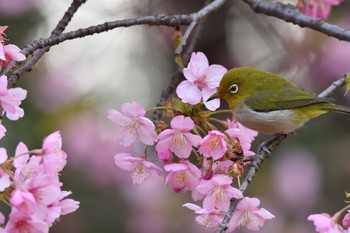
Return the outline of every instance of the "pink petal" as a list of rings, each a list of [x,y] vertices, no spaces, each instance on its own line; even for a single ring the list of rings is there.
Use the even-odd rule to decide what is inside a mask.
[[[61,201],[60,200],[61,211],[61,215],[65,215],[71,213],[75,211],[79,208],[80,202],[76,201],[72,199],[65,199]]]
[[[8,81],[7,80],[7,76],[3,75],[1,76],[0,77],[0,95],[6,95],[8,91],[7,86]]]
[[[135,166],[135,163],[133,159],[132,161],[133,156],[132,156],[128,153],[119,153],[114,156],[114,158],[115,164],[120,168],[127,171],[131,171]]]
[[[186,80],[180,83],[177,88],[176,91],[177,96],[185,103],[188,103],[192,105],[198,104],[201,100],[202,96],[200,89],[194,84]]]
[[[210,65],[207,70],[206,72],[207,82],[208,87],[212,89],[216,89],[218,87],[221,80],[224,75],[227,71],[228,70],[224,67],[220,65]]]
[[[168,164],[164,166],[164,170],[168,172],[172,171],[173,172],[184,170],[188,169],[187,168],[187,166],[183,164],[179,163],[171,163],[173,164]]]
[[[136,118],[144,116],[146,112],[142,105],[136,102],[132,102],[130,103],[124,103],[121,107],[121,111],[127,116],[131,118]]]
[[[236,208],[239,210],[253,210],[257,208],[260,204],[260,200],[257,198],[250,198],[246,197],[244,198],[238,203]]]
[[[108,118],[118,125],[123,127],[129,125],[132,120],[128,117],[127,117],[123,114],[113,109],[109,109],[111,110],[108,110]]]
[[[195,73],[200,76],[205,74],[206,69],[208,68],[209,64],[208,60],[204,53],[200,52],[195,53],[194,51],[191,55],[191,58],[187,68],[192,70]]]
[[[254,213],[260,216],[261,218],[266,219],[271,219],[276,217],[270,213],[270,212],[263,208],[262,208],[260,209],[259,209],[253,212],[256,212]]]
[[[174,117],[171,122],[171,127],[174,129],[185,131],[189,131],[193,129],[194,128],[194,124],[193,120],[189,117],[184,117],[183,115],[179,115],[179,116]]]
[[[177,157],[182,158],[188,158],[190,156],[192,149],[192,145],[187,144],[181,145],[173,143],[171,144],[170,145],[170,149]]]
[[[200,184],[196,187],[196,190],[200,193],[205,195],[209,193],[214,187],[212,183],[210,181],[202,180]]]
[[[160,140],[159,140],[156,146],[156,151],[159,153],[161,153],[165,151],[170,150],[170,146],[172,138],[173,137],[166,137],[168,138],[164,138]]]
[[[184,207],[185,207],[194,211],[196,212],[194,213],[202,214],[206,212],[206,211],[199,206],[192,203],[185,203],[185,204],[181,206]]]
[[[15,45],[11,44],[4,46],[5,54],[8,56],[13,60],[18,61],[22,61],[26,59],[26,57],[22,54],[20,53],[20,49]]]
[[[8,158],[6,149],[4,148],[0,148],[0,164],[3,164],[7,159]]]
[[[216,111],[215,110],[220,107],[220,99],[218,98],[212,100],[207,102],[207,99],[211,96],[216,93],[216,89],[203,88],[202,91],[204,106],[205,104],[206,108],[212,111]]]
[[[183,133],[183,135],[188,143],[195,147],[196,147],[201,143],[199,142],[203,139],[198,135],[197,135],[190,133]]]
[[[21,101],[25,99],[27,95],[27,90],[23,89],[18,87],[19,88],[13,88],[9,89],[9,91],[14,97],[16,99]]]
[[[152,121],[147,118],[143,117],[139,118],[139,120],[140,125],[138,132],[138,139],[142,142],[147,145],[153,145],[156,140],[157,142],[157,135],[154,130],[155,130],[155,126],[154,126]]]
[[[194,80],[195,82],[198,78],[197,74],[193,72],[194,71],[188,68],[184,68],[183,71],[183,73],[185,77],[190,83],[194,83]]]
[[[168,138],[174,136],[172,135],[178,131],[178,130],[171,129],[167,129],[163,131],[158,135],[158,139],[161,140]]]

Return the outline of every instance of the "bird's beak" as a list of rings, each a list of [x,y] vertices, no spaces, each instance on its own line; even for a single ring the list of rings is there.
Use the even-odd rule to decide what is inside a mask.
[[[219,98],[217,91],[216,93],[210,96],[206,101],[207,102],[213,100],[217,98]]]

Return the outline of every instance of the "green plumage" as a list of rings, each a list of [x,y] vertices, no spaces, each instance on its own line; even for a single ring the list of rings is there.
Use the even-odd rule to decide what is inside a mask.
[[[350,108],[345,106],[339,106],[332,103],[330,99],[317,97],[314,93],[303,90],[295,84],[280,76],[251,67],[242,67],[230,70],[224,76],[221,81],[216,94],[212,98],[222,98],[226,100],[238,120],[244,125],[255,130],[270,133],[277,133],[282,132],[286,133],[291,132],[300,127],[307,121],[330,111],[332,111],[350,114]],[[274,125],[281,124],[280,127]]]

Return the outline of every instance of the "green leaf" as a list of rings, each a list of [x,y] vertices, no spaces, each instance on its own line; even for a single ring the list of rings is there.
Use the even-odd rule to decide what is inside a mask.
[[[181,55],[176,55],[175,57],[175,61],[178,66],[182,68],[184,67]]]
[[[345,78],[345,84],[346,90],[344,96],[347,95],[348,91],[349,93],[350,87],[350,72],[348,73],[347,74]]]

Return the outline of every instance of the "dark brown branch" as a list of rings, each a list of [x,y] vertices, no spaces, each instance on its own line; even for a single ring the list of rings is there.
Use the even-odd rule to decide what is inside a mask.
[[[23,73],[31,71],[32,68],[37,62],[45,53],[49,51],[50,47],[45,47],[35,52],[34,52],[33,56],[29,59],[28,59],[26,63],[16,70],[13,73],[8,79],[8,88],[9,88],[13,87],[18,80],[19,78]],[[72,4],[70,6],[64,14],[62,18],[59,22],[55,28],[51,33],[51,36],[57,36],[61,34],[63,32],[75,13],[83,3],[84,3],[88,0],[73,0]],[[32,53],[28,53],[27,56],[31,54]]]
[[[255,157],[252,162],[248,171],[245,176],[244,180],[243,180],[239,189],[244,193],[246,189],[254,177],[256,173],[261,165],[266,159],[270,157],[272,150],[277,146],[285,139],[289,136],[285,134],[276,134],[271,138],[266,141],[262,144],[261,144]],[[224,219],[219,225],[215,231],[215,233],[222,233],[228,229],[228,225],[234,211],[240,199],[231,199],[229,208],[225,215]],[[340,79],[334,82],[326,89],[321,93],[317,96],[323,98],[328,97],[334,93],[338,89],[345,84],[345,79],[346,75],[343,75]]]
[[[266,15],[275,17],[280,19],[300,26],[301,27],[306,27],[322,33],[329,36],[337,38],[344,41],[350,41],[350,30],[339,27],[328,23],[323,20],[310,17],[303,14],[294,6],[289,4],[287,5],[280,3],[272,3],[266,2],[259,0],[244,0],[242,1],[248,4],[251,9],[257,13],[261,13]]]

